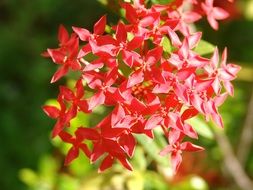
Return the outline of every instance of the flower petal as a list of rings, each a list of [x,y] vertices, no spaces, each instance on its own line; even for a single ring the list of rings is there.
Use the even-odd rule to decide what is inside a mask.
[[[106,25],[106,16],[105,15],[103,16],[95,23],[94,28],[94,34],[101,35],[104,33]]]
[[[45,105],[47,106],[43,106],[43,111],[50,117],[55,119],[59,117],[60,111],[57,107],[53,106],[49,106]]]
[[[112,166],[114,159],[112,156],[108,155],[107,155],[103,160],[99,168],[98,172],[100,173],[109,168]]]
[[[73,146],[68,152],[66,157],[65,160],[64,165],[69,165],[72,161],[78,157],[79,153],[79,152],[78,148],[77,148]]]

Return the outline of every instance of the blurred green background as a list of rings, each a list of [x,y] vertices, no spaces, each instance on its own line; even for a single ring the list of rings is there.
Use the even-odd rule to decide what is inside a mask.
[[[164,143],[160,133],[156,133],[158,141],[153,143],[141,137],[137,138],[140,145],[136,148],[136,154],[132,161],[135,169],[134,173],[129,173],[117,165],[104,174],[97,174],[95,166],[90,166],[88,161],[82,156],[69,167],[63,167],[64,155],[69,147],[56,140],[52,142],[50,138],[50,131],[55,123],[42,112],[41,107],[48,99],[56,97],[59,83],[65,84],[67,82],[63,80],[56,84],[49,84],[50,79],[56,68],[54,64],[39,55],[48,47],[57,47],[57,32],[59,24],[63,24],[69,29],[73,26],[81,26],[91,29],[95,21],[102,15],[107,14],[109,18],[109,23],[115,23],[118,16],[112,9],[115,5],[105,6],[100,2],[93,0],[77,0],[73,1],[65,0],[0,0],[0,97],[1,105],[0,124],[1,128],[0,139],[0,173],[0,190],[25,190],[29,189],[40,190],[74,190],[78,189],[91,190],[119,190],[127,189],[132,190],[189,189],[198,190],[217,189],[224,190],[240,189],[224,163],[224,150],[221,144],[217,143],[216,138],[208,125],[199,120],[193,121],[201,127],[202,133],[198,142],[207,149],[204,153],[184,154],[184,162],[177,176],[171,180],[171,170],[167,164],[168,160],[158,157],[157,153]],[[198,26],[203,32],[203,38],[222,48],[228,46],[230,60],[244,67],[235,83],[235,97],[228,99],[221,110],[225,123],[225,130],[216,132],[222,138],[228,138],[231,147],[245,172],[249,178],[253,178],[253,153],[251,136],[253,126],[252,121],[253,109],[250,103],[253,86],[253,0],[238,0],[238,6],[241,11],[241,15],[231,20],[222,23],[218,32],[212,31],[205,21],[200,22]],[[86,122],[91,122],[89,118],[81,117],[73,123],[77,126],[84,118]],[[104,110],[99,110],[97,114],[101,114]]]

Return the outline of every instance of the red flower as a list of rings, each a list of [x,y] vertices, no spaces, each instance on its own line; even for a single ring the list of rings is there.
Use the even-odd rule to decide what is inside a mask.
[[[117,54],[121,51],[127,51],[129,52],[141,46],[143,42],[144,39],[143,36],[134,36],[133,39],[129,42],[127,42],[127,33],[126,26],[122,23],[121,22],[117,25],[115,37],[116,39],[114,45],[115,45],[115,49],[117,53],[115,54]]]
[[[72,119],[76,116],[79,109],[84,112],[88,112],[88,105],[86,100],[82,99],[84,95],[84,90],[82,85],[82,81],[81,79],[77,81],[76,86],[76,95],[69,89],[63,86],[60,87],[60,93],[58,97],[58,102],[60,105],[60,109],[54,106],[44,106],[43,109],[46,114],[50,117],[55,119],[57,118],[58,119],[56,124],[55,125],[52,135],[54,137],[58,135],[64,128],[65,125],[68,126],[71,119]],[[68,102],[72,103],[70,107],[67,110],[64,100],[68,101]]]
[[[161,156],[163,156],[169,153],[171,153],[171,162],[173,170],[173,171],[177,171],[182,161],[182,155],[181,155],[183,151],[193,152],[205,150],[202,147],[195,145],[190,142],[185,142],[181,143],[183,136],[180,132],[175,130],[171,130],[168,137],[169,145],[163,149],[160,153]]]
[[[99,172],[111,167],[117,159],[126,169],[133,170],[128,158],[133,157],[136,144],[135,135],[144,134],[153,139],[153,130],[160,127],[168,141],[168,146],[161,151],[160,155],[171,154],[172,166],[176,172],[182,160],[182,151],[199,151],[204,149],[183,139],[187,137],[197,139],[198,135],[192,126],[188,124],[187,120],[199,114],[203,115],[208,122],[210,118],[218,125],[223,127],[222,118],[218,111],[218,107],[223,104],[228,95],[233,95],[233,87],[231,81],[235,79],[240,67],[233,64],[227,64],[227,49],[223,51],[220,64],[217,47],[211,58],[204,58],[194,51],[201,39],[203,33],[199,32],[193,33],[188,25],[195,22],[205,15],[213,28],[218,30],[218,24],[216,20],[221,20],[227,17],[225,10],[213,6],[213,0],[208,0],[204,3],[200,0],[177,0],[165,5],[153,5],[147,8],[143,0],[134,0],[133,3],[121,3],[121,7],[125,10],[126,23],[119,21],[117,25],[112,27],[109,33],[105,33],[106,23],[106,16],[101,17],[95,24],[93,28],[93,33],[83,28],[73,27],[74,34],[69,35],[64,27],[60,25],[58,37],[60,43],[58,49],[49,49],[43,55],[52,58],[53,62],[61,66],[54,75],[51,82],[55,82],[67,73],[69,69],[74,70],[79,77],[74,90],[61,85],[58,100],[59,106],[44,106],[43,110],[48,116],[57,120],[52,133],[52,137],[59,136],[61,140],[72,145],[66,157],[65,164],[69,164],[73,160],[77,158],[81,149],[93,164],[102,157]],[[80,113],[91,114],[100,104],[112,111],[100,121],[95,127],[89,128],[79,127],[72,135],[67,132],[67,127],[72,127],[70,121]],[[185,7],[186,1],[190,6]]]
[[[62,65],[56,72],[51,80],[51,83],[55,82],[61,78],[62,76],[66,75],[70,67],[74,71],[82,69],[81,68],[81,66],[77,58],[77,57],[79,50],[79,41],[76,35],[72,34],[69,38],[69,35],[67,31],[62,24],[61,26],[60,24],[58,35],[58,39],[60,43],[59,45],[60,47],[56,49],[47,49],[47,51],[43,55],[47,57],[51,57],[54,63]]]
[[[113,93],[115,89],[116,88],[112,87],[113,84],[116,80],[118,76],[117,73],[117,69],[115,66],[115,68],[108,72],[102,75],[99,73],[92,71],[90,72],[86,72],[83,76],[85,80],[86,80],[89,87],[97,91],[88,101],[88,110],[92,110],[97,106],[105,103],[106,97],[109,93]]]
[[[91,153],[86,144],[82,142],[86,139],[90,140],[94,140],[92,139],[97,137],[93,134],[95,137],[91,138],[88,137],[92,137],[92,132],[96,134],[94,130],[87,128],[78,128],[75,133],[75,137],[70,135],[69,133],[62,131],[59,133],[59,137],[65,142],[72,144],[72,146],[68,152],[65,161],[65,165],[67,165],[69,164],[75,159],[79,156],[79,149],[81,149],[89,159]]]
[[[145,75],[147,79],[150,79],[155,82],[163,83],[164,81],[164,80],[161,74],[161,71],[155,67],[155,64],[161,59],[162,53],[163,52],[162,47],[159,47],[159,46],[151,50],[149,50],[143,59],[139,59],[141,60],[135,64],[137,65],[135,66],[140,67],[130,75],[127,84],[127,88],[133,87],[133,86],[143,82]]]
[[[94,33],[93,34],[88,31],[87,29],[76,27],[72,27],[74,32],[78,35],[79,39],[83,41],[87,41],[96,39],[104,33],[106,25],[106,16],[102,16],[95,24],[93,29]]]
[[[115,159],[119,160],[122,165],[128,170],[132,170],[132,166],[131,165],[128,161],[126,157],[126,153],[130,156],[132,156],[134,149],[135,145],[135,141],[131,134],[127,133],[125,129],[114,129],[110,127],[110,115],[109,115],[99,123],[96,127],[101,129],[101,132],[98,140],[93,141],[93,150],[90,158],[91,162],[94,162],[103,155],[107,153],[107,155],[102,162],[100,166],[99,171],[102,171],[111,166],[114,160]]]
[[[65,126],[69,126],[70,125],[69,123],[70,121],[76,113],[73,114],[73,109],[67,110],[66,111],[66,107],[63,101],[63,99],[61,95],[59,95],[58,98],[58,102],[60,105],[60,109],[54,106],[43,106],[43,111],[50,117],[54,119],[57,119],[57,121],[53,129],[52,136],[53,137],[57,136],[64,128]]]

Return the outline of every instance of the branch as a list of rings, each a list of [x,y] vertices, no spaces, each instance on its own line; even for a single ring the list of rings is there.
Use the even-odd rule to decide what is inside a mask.
[[[225,165],[230,174],[233,178],[236,183],[241,190],[252,190],[253,188],[253,184],[249,177],[246,174],[238,159],[236,157],[234,153],[230,143],[227,137],[223,132],[216,129],[214,132],[216,138],[219,146],[222,151]]]
[[[237,156],[241,164],[244,166],[249,154],[251,146],[253,142],[253,137],[252,139],[253,133],[253,93],[252,91],[251,98],[249,104],[247,113],[244,125],[242,131],[239,143],[238,145]]]

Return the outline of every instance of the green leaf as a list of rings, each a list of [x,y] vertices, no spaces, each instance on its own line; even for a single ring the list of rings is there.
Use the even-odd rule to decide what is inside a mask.
[[[108,25],[106,25],[105,30],[106,33],[111,33],[112,31],[111,27]]]
[[[62,152],[60,153],[63,153],[65,156],[69,150],[72,146],[71,144],[63,142],[58,135],[57,137],[56,137],[52,139],[51,140],[51,141],[53,145],[54,146],[58,148],[60,148],[58,149]]]
[[[139,146],[137,146],[135,150],[134,157],[132,159],[131,163],[133,164],[134,168],[141,171],[145,171],[147,167],[147,161],[145,157],[143,148]]]
[[[72,132],[76,130],[78,127],[82,126],[87,127],[89,124],[89,117],[90,117],[89,115],[82,112],[78,112],[77,116],[73,119],[72,119],[70,123],[73,130],[72,131]]]
[[[167,4],[172,2],[175,0],[152,0],[150,1],[154,4]]]
[[[154,133],[155,138],[154,140],[160,148],[164,148],[168,144],[166,139],[164,138],[164,134],[163,130],[159,127],[157,128],[153,131]]]
[[[198,176],[194,175],[192,176],[190,176],[186,178],[180,182],[173,186],[174,187],[170,189],[173,190],[186,190],[184,189],[191,190],[208,190],[209,188],[207,182],[202,178]]]
[[[166,37],[163,37],[162,42],[161,41],[164,52],[169,53],[173,52],[172,51],[172,48],[171,43],[168,37],[164,36]]]
[[[145,181],[144,185],[144,189],[153,189],[166,190],[170,189],[169,187],[169,183],[165,181],[165,180],[162,176],[162,175],[156,172],[150,171],[148,171],[144,173]]]
[[[74,91],[75,91],[76,80],[72,79],[68,79],[66,83],[67,83],[67,87]]]
[[[112,180],[110,180],[112,176],[108,177],[108,171],[101,174],[99,174],[95,171],[91,171],[89,175],[84,178],[83,179],[80,188],[80,190],[98,190],[102,189],[101,186],[102,183],[103,185],[104,190],[105,188],[110,189],[108,186],[110,185],[111,181]]]
[[[127,40],[130,41],[135,37],[133,33],[128,32],[127,35]]]
[[[131,177],[127,179],[126,184],[128,188],[126,189],[131,190],[136,190],[136,187],[138,187],[138,190],[143,190],[144,188],[144,177],[142,173],[137,171],[136,171],[130,176]]]
[[[143,148],[148,155],[149,156],[158,163],[164,166],[168,166],[169,164],[168,158],[167,157],[163,157],[159,155],[160,150],[161,152],[161,147],[152,139],[151,139],[146,136],[142,135],[137,135],[135,136],[139,144],[141,144]]]
[[[60,109],[60,106],[56,99],[50,99],[46,101],[45,104],[46,105],[54,106]]]
[[[57,185],[58,189],[65,190],[75,190],[80,189],[80,184],[78,180],[78,179],[75,178],[65,174],[61,175],[60,174],[59,180]]]
[[[108,4],[108,1],[106,0],[97,0],[98,2],[105,6],[109,5]]]
[[[27,185],[31,187],[34,187],[37,183],[39,179],[39,178],[36,173],[33,170],[26,168],[22,169],[21,169],[19,173],[19,177],[21,181],[25,183]]]
[[[118,57],[119,68],[119,72],[126,77],[127,77],[131,74],[132,70],[132,69],[128,67],[130,66],[127,66],[124,62],[122,58],[122,54],[121,53]]]
[[[212,44],[204,40],[200,40],[199,44],[198,45],[194,50],[195,52],[202,56],[205,55],[213,53],[213,52],[215,48],[216,47]]]
[[[40,159],[39,166],[39,174],[41,179],[49,184],[54,184],[55,178],[56,180],[57,171],[59,170],[60,166],[60,164],[57,160],[50,156],[46,155]]]
[[[198,176],[193,176],[192,178],[191,176],[190,183],[191,187],[195,190],[208,190],[208,185],[206,181],[202,178]]]
[[[92,169],[92,165],[91,165],[89,160],[80,150],[80,155],[77,160],[76,158],[69,166],[69,171],[70,169],[71,173],[75,174],[75,176],[81,177],[87,175]]]
[[[206,138],[210,139],[214,139],[214,136],[212,130],[211,130],[209,125],[204,120],[199,117],[194,117],[186,121],[188,123],[197,131],[197,133]]]
[[[252,82],[253,80],[253,68],[250,66],[243,65],[243,66],[238,74],[237,79],[238,80],[249,82]]]

